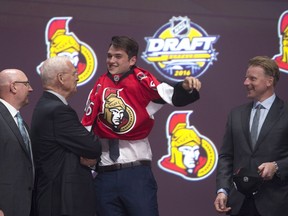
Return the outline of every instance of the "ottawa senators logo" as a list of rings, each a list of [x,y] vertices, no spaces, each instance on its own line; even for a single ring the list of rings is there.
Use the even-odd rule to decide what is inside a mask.
[[[86,44],[78,39],[74,33],[69,31],[68,25],[72,18],[73,17],[55,17],[50,20],[47,25],[45,35],[46,39],[47,51],[47,58],[58,56],[68,56],[71,60],[75,68],[77,69],[79,78],[78,85],[79,86],[83,85],[92,79],[96,72],[97,66],[97,59],[95,54],[91,48]],[[38,73],[40,73],[39,69],[41,65],[40,64],[37,68]]]
[[[288,10],[284,12],[283,12],[279,19],[278,24],[278,36],[280,40],[280,48],[279,46],[280,53],[274,56],[273,59],[275,60],[279,67],[280,71],[285,72],[283,73],[288,73]]]
[[[167,130],[168,148],[168,155],[162,157],[158,162],[158,166],[165,171],[180,176],[186,180],[195,181],[201,180],[206,178],[213,173],[217,163],[218,157],[217,151],[214,145],[208,138],[201,135],[194,126],[189,126],[189,117],[192,111],[176,111],[171,114],[168,119],[166,125]]]
[[[135,115],[136,117],[134,110],[127,104],[125,102],[119,95],[119,92],[123,91],[121,90],[123,89],[118,89],[106,88],[103,93],[103,101],[104,101],[102,109],[104,111],[98,116],[105,125],[116,133],[120,134],[124,134],[128,132],[132,129],[135,124],[136,120]]]

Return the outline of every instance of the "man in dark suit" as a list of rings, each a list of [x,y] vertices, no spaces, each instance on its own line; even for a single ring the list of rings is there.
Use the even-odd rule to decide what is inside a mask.
[[[83,127],[79,120],[76,112],[68,105],[67,100],[70,97],[77,91],[78,74],[69,58],[57,56],[46,60],[41,66],[40,73],[44,91],[35,108],[32,119],[31,128],[31,137],[33,145],[33,149],[36,173],[36,194],[37,216],[95,216],[95,200],[93,186],[93,178],[89,166],[94,166],[101,153],[101,146],[97,137]]]
[[[29,138],[27,124],[23,128],[27,142],[25,143],[20,131],[16,116],[22,107],[28,104],[28,94],[33,91],[26,76],[22,71],[15,69],[7,69],[0,72],[0,215],[9,216],[29,216],[31,209],[33,184],[34,180],[34,172],[32,156],[30,151],[31,145]]]
[[[231,215],[246,216],[287,216],[288,210],[288,115],[282,100],[276,96],[274,90],[280,74],[277,64],[268,57],[261,56],[257,56],[249,60],[248,67],[244,84],[247,90],[247,96],[254,101],[238,107],[232,110],[228,118],[222,147],[220,151],[218,164],[216,181],[217,185],[217,196],[214,203],[216,210],[220,213],[226,213]],[[233,174],[240,177],[240,182],[235,181],[232,184]],[[258,121],[254,120],[256,113],[260,113]],[[258,122],[258,127],[254,127],[254,122]],[[254,184],[255,181],[255,187],[247,187]]]

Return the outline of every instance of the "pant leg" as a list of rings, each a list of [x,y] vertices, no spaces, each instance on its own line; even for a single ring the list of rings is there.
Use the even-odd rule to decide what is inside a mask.
[[[108,172],[98,173],[95,179],[94,178],[94,182],[96,197],[96,210],[97,216],[122,216],[127,215],[119,197],[118,184],[117,185],[118,179],[118,171],[110,171],[112,172]]]
[[[255,207],[255,202],[253,197],[248,197],[247,199],[246,197],[241,208],[239,214],[235,215],[236,216],[261,216],[257,210],[256,205]],[[233,216],[232,214],[231,216]]]
[[[130,216],[159,216],[158,210],[157,193],[157,184],[151,169],[151,167],[147,166],[137,166],[139,167],[134,167],[127,169],[122,170],[120,178],[122,183],[121,192],[121,199],[123,202]]]
[[[151,168],[148,166],[139,166],[135,167],[127,168],[115,171],[99,173],[95,179],[96,200],[97,216],[103,216],[158,216],[157,191],[157,184],[153,175]]]

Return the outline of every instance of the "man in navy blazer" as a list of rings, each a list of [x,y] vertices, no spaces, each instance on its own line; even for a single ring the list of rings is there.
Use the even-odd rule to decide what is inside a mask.
[[[46,60],[42,65],[40,71],[40,76],[43,84],[44,92],[42,96],[39,100],[34,110],[31,125],[31,137],[33,145],[33,149],[36,173],[36,196],[37,216],[95,216],[95,200],[93,186],[93,178],[91,172],[90,166],[95,166],[96,162],[99,158],[101,153],[101,146],[98,137],[87,131],[85,127],[80,123],[77,113],[68,105],[67,99],[71,97],[77,90],[78,73],[71,62],[69,58],[57,56]]]
[[[274,94],[275,87],[280,75],[278,66],[274,61],[267,57],[263,56],[257,56],[249,60],[248,67],[244,84],[247,90],[247,96],[254,101],[240,106],[232,110],[229,114],[222,146],[220,151],[218,164],[216,181],[217,185],[217,196],[214,203],[216,210],[220,213],[226,213],[231,215],[246,216],[287,216],[288,212],[288,113],[283,101]],[[260,115],[256,132],[257,141],[253,144],[250,133],[258,104],[261,104]],[[242,185],[235,187],[232,181],[233,175],[243,168],[248,171],[241,176]],[[255,190],[249,194],[244,193],[242,189],[253,183],[253,178],[252,173],[259,181]]]
[[[28,104],[28,96],[33,90],[29,83],[27,76],[21,71],[17,69],[6,69],[0,72],[0,215],[9,216],[29,216],[31,210],[34,173],[33,162],[31,152],[29,149],[31,147],[30,142],[28,144],[29,148],[27,148],[21,135],[17,122],[16,115],[22,107]],[[27,133],[29,133],[29,129],[25,123]]]

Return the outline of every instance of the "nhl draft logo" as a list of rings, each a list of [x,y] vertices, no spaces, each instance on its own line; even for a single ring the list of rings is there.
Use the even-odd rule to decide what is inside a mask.
[[[274,56],[273,58],[278,65],[281,72],[288,73],[288,10],[284,12],[283,12],[279,19],[278,24],[278,36],[280,41],[279,43],[280,45],[279,49],[280,53]]]
[[[58,56],[68,56],[71,60],[74,66],[77,70],[79,80],[77,85],[80,86],[85,84],[92,79],[96,72],[97,66],[97,60],[96,56],[91,47],[82,41],[80,41],[74,33],[69,31],[68,23],[73,19],[71,17],[57,17],[50,19],[46,27],[45,38],[47,48],[47,58]],[[37,68],[37,72],[40,73],[41,63]]]
[[[218,35],[214,36],[207,34],[205,30],[198,25],[190,21],[189,17],[172,17],[169,22],[164,25],[157,30],[153,37],[146,37],[147,45],[145,52],[142,53],[142,57],[147,63],[152,64],[157,71],[166,78],[173,81],[181,81],[187,76],[200,77],[217,59],[216,57],[218,54],[213,47],[219,37]]]
[[[192,111],[176,111],[169,115],[166,125],[166,131],[168,142],[168,154],[164,156],[158,161],[158,165],[161,169],[165,171],[179,176],[187,180],[194,181],[198,181],[207,178],[211,174],[212,174],[216,166],[218,158],[218,154],[216,149],[213,143],[206,137],[200,134],[195,127],[189,125],[189,117]]]

